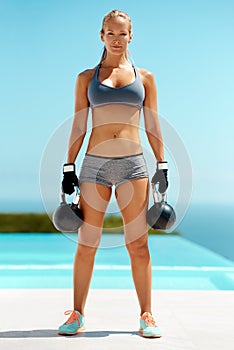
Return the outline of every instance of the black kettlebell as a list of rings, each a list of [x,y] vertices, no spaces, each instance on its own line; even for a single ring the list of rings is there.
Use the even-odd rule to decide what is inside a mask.
[[[175,222],[176,220],[176,215],[174,210],[172,206],[167,203],[166,198],[166,193],[161,194],[161,201],[160,199],[160,195],[157,189],[156,190],[156,185],[152,183],[152,190],[153,194],[154,202],[153,206],[147,211],[147,222],[150,227],[156,230],[166,230],[171,228]]]

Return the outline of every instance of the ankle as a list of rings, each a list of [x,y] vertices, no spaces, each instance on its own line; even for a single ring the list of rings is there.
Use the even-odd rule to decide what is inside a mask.
[[[141,311],[140,317],[142,317],[145,312],[150,313],[152,317],[152,313],[150,309],[149,310],[145,310]]]
[[[78,313],[81,314],[82,317],[84,317],[84,310],[83,310],[79,308],[75,308],[74,306],[74,311],[80,312]]]

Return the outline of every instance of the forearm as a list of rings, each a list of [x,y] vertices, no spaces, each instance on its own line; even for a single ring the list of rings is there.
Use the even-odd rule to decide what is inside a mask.
[[[84,140],[86,134],[87,128],[87,123],[88,111],[87,109],[83,109],[80,111],[75,113],[73,121],[72,128],[69,140],[68,150],[67,159],[67,163],[74,163],[76,159]]]
[[[76,159],[84,140],[85,134],[82,134],[76,138],[76,141],[71,135],[69,143],[67,159],[67,163],[74,163]]]
[[[153,108],[144,107],[145,130],[149,143],[158,162],[164,161],[164,148],[163,141],[160,124],[156,106],[152,107]]]
[[[158,162],[160,162],[164,161],[164,147],[161,133],[155,134],[150,133],[152,132],[146,132],[149,143]]]

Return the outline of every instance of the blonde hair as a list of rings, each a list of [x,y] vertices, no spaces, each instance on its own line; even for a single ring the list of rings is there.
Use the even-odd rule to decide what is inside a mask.
[[[132,34],[132,22],[130,16],[126,13],[122,11],[118,10],[112,10],[112,11],[106,14],[103,19],[102,24],[101,33],[105,34],[104,33],[104,28],[107,21],[113,18],[120,17],[121,17],[127,20],[129,24],[128,30],[130,35]],[[106,47],[104,45],[103,51],[99,64],[100,64],[105,60],[107,53]],[[128,49],[125,56],[127,60],[129,57],[131,61],[132,59],[129,50]]]

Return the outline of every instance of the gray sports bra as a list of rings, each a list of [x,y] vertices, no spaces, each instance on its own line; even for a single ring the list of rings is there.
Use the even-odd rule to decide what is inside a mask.
[[[134,82],[124,86],[120,87],[111,87],[101,83],[98,79],[98,74],[101,64],[98,64],[95,71],[88,88],[88,98],[90,103],[90,107],[93,108],[99,106],[110,104],[124,104],[136,107],[136,108],[141,109],[143,105],[143,103],[145,96],[145,92],[144,87],[140,78],[139,73],[132,64],[135,74],[135,78]]]

